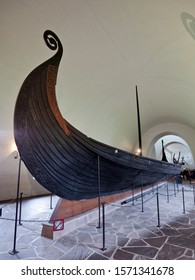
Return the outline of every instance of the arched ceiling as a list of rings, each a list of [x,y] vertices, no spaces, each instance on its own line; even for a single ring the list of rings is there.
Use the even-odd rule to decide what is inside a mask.
[[[138,85],[142,127],[143,133],[160,123],[180,123],[195,130],[195,22],[195,0],[189,0],[81,0],[42,0],[38,1],[30,0],[0,0],[0,36],[1,40],[0,49],[1,54],[0,77],[0,117],[1,139],[5,139],[5,131],[12,131],[14,105],[18,92],[23,81],[30,71],[53,54],[45,45],[42,38],[43,32],[47,29],[53,30],[60,38],[64,47],[64,54],[62,58],[57,84],[57,96],[60,109],[65,118],[80,130],[92,137],[103,142],[132,151],[137,142],[137,128],[135,94],[135,85]]]

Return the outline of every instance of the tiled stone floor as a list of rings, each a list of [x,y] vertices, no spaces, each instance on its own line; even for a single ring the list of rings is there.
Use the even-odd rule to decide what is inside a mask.
[[[0,219],[0,260],[11,260],[23,259],[50,260],[106,260],[110,259],[121,260],[173,260],[177,259],[184,260],[195,260],[195,211],[193,185],[179,185],[177,189],[180,192],[173,192],[176,188],[170,183],[168,189],[169,197],[167,197],[167,186],[159,189],[159,221],[157,213],[157,197],[156,193],[152,193],[144,197],[143,209],[140,197],[133,206],[131,202],[120,207],[113,204],[113,212],[106,214],[105,227],[105,244],[106,250],[102,250],[103,246],[102,229],[97,229],[98,221],[94,221],[64,236],[57,240],[51,240],[41,237],[42,220],[47,220],[52,212],[49,206],[49,197],[34,198],[23,201],[22,212],[22,218],[26,220],[18,227],[16,249],[20,252],[12,256],[8,252],[13,250],[14,221],[2,219],[3,218],[9,218],[13,219],[15,214],[15,204],[10,204],[3,208],[2,216]],[[53,197],[53,204],[57,202],[57,197]],[[182,186],[184,189],[184,199],[183,201]]]

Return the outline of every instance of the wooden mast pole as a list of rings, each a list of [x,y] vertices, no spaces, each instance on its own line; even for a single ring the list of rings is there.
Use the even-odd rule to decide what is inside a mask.
[[[137,84],[136,87],[136,99],[137,109],[137,113],[138,129],[138,133],[139,147],[139,151],[140,151],[139,155],[142,156],[142,143],[141,128],[140,118],[139,105],[138,95]]]

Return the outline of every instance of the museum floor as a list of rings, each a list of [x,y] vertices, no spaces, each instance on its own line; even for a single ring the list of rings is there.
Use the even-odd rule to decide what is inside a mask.
[[[159,189],[159,194],[153,193],[148,194],[142,199],[140,198],[135,201],[134,206],[132,202],[119,207],[113,204],[113,211],[105,216],[105,245],[103,241],[102,229],[97,228],[98,220],[91,222],[56,240],[51,240],[41,236],[42,222],[47,221],[52,212],[50,208],[50,197],[47,196],[25,200],[23,201],[22,210],[22,225],[18,226],[16,248],[20,252],[11,256],[8,252],[13,250],[14,226],[15,204],[0,204],[0,208],[2,208],[2,216],[0,219],[0,260],[16,260],[20,259],[39,260],[106,260],[110,259],[119,260],[150,260],[154,259],[163,260],[171,260],[175,259],[190,260],[195,260],[195,200],[194,185],[183,185],[175,186],[170,184]],[[58,197],[53,197],[53,206],[56,202]],[[157,199],[159,202],[159,213],[157,206]],[[101,250],[104,246],[107,250]]]

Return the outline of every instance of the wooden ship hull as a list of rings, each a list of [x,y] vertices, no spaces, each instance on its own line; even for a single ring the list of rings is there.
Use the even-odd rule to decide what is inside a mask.
[[[131,153],[122,150],[99,142],[86,136],[75,128],[63,118],[58,107],[55,92],[55,88],[59,64],[62,56],[63,50],[62,44],[56,35],[51,31],[45,31],[44,38],[46,43],[49,48],[56,51],[55,55],[34,69],[26,78],[19,92],[15,107],[14,118],[14,132],[15,140],[21,159],[24,163],[31,174],[41,185],[51,192],[62,198],[69,200],[76,200],[91,199],[126,192],[139,187],[156,183],[158,181],[166,179],[180,173],[180,166],[165,162],[141,156],[137,156]]]

